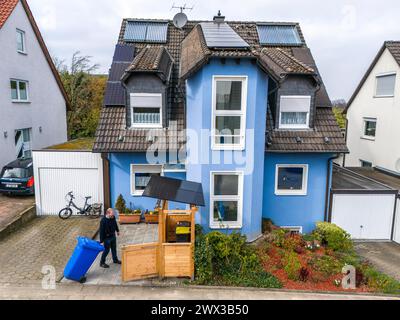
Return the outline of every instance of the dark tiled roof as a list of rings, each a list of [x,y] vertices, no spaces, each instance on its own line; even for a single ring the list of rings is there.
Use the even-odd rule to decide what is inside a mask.
[[[181,30],[174,27],[172,21],[168,21],[168,41],[164,45],[135,42],[125,43],[124,38],[126,24],[128,20],[122,22],[118,45],[135,45],[136,57],[142,54],[143,58],[137,58],[137,65],[144,69],[153,67],[161,47],[165,48],[173,59],[171,78],[169,84],[169,98],[167,112],[167,128],[157,131],[144,129],[126,129],[126,111],[124,107],[118,107],[114,104],[105,103],[96,135],[96,141],[94,147],[94,152],[144,152],[152,144],[147,140],[148,136],[160,135],[173,131],[180,132],[186,128],[185,113],[185,87],[181,77],[186,78],[198,70],[210,57],[233,58],[247,57],[257,59],[264,48],[263,54],[276,64],[276,74],[292,72],[315,77],[321,88],[317,95],[316,103],[317,107],[330,107],[331,103],[310,51],[307,47],[301,29],[297,23],[271,23],[279,25],[294,25],[297,29],[302,42],[302,46],[260,46],[257,29],[257,22],[227,22],[232,29],[237,33],[249,44],[250,48],[246,49],[209,49],[206,44],[199,23],[203,21],[191,21]],[[343,152],[347,151],[341,132],[330,109],[324,110],[318,109],[315,122],[316,126],[315,130],[300,132],[274,131],[272,122],[269,116],[269,135],[272,139],[272,144],[266,147],[270,152]],[[299,134],[304,135],[304,143],[300,145],[296,142],[296,138]],[[173,145],[169,144],[169,148],[179,148],[184,145],[184,141]],[[160,138],[162,147],[168,147],[167,142]],[[124,89],[113,84],[113,90]],[[147,52],[153,57],[148,59],[143,52]],[[330,144],[325,143],[325,137],[330,138]]]
[[[3,26],[6,21],[13,11],[16,6],[18,2],[18,0],[0,0],[0,28]]]
[[[345,112],[351,107],[351,105],[356,97],[363,86],[365,82],[382,55],[385,50],[388,49],[389,51],[393,56],[396,61],[399,65],[400,67],[400,41],[385,41],[383,45],[374,59],[369,67],[367,71],[361,80],[358,86],[348,102]]]
[[[309,152],[330,152],[334,153],[341,152],[347,153],[348,151],[343,135],[337,123],[332,110],[329,108],[317,108],[316,111],[315,125],[314,129],[306,130],[279,130],[274,128],[271,112],[268,111],[266,148],[267,152]]]
[[[173,60],[167,49],[163,46],[147,46],[141,50],[139,54],[135,57],[133,61],[126,71],[124,77],[125,78],[129,77],[130,73],[139,72],[153,72],[160,76],[163,81],[168,81],[170,78],[173,62]]]

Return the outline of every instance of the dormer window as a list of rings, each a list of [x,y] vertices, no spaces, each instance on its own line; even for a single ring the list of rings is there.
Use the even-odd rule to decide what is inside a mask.
[[[311,96],[281,96],[280,105],[280,110],[279,129],[307,129],[310,127],[309,125],[311,105]]]
[[[132,93],[130,97],[131,107],[131,128],[162,128],[162,94],[136,93]]]

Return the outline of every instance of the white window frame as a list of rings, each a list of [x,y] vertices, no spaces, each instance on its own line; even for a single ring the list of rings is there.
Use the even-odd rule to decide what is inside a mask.
[[[212,118],[211,122],[212,126],[211,131],[211,149],[216,151],[223,150],[233,150],[244,151],[246,143],[246,119],[247,107],[248,85],[248,76],[239,75],[235,76],[214,75],[212,81],[213,81],[212,88]],[[217,81],[242,81],[242,105],[240,111],[232,110],[217,110],[217,101],[216,97],[217,91]],[[217,116],[241,116],[240,144],[222,144],[216,143],[216,120]]]
[[[376,139],[377,123],[377,118],[370,118],[367,117],[363,118],[363,123],[362,130],[363,128],[362,137],[364,139],[374,141]],[[365,134],[366,132],[367,121],[368,122],[375,122],[376,127],[375,132],[375,136],[369,136]]]
[[[305,164],[277,164],[276,166],[275,181],[275,195],[280,196],[307,196],[308,192],[308,183],[309,169],[309,165]],[[281,169],[282,168],[303,168],[303,186],[302,190],[282,190],[278,189],[279,175],[279,169]]]
[[[12,99],[12,102],[21,103],[28,103],[30,102],[29,89],[29,81],[11,78],[9,84],[10,82],[10,90],[12,90],[11,87],[11,82],[16,82],[17,86],[17,94],[18,98],[16,99]],[[21,100],[20,97],[20,86],[19,88],[20,83],[25,83],[26,87],[26,91],[27,99],[25,100]]]
[[[394,72],[389,72],[378,74],[376,75],[375,80],[375,91],[374,98],[391,98],[395,96],[396,85],[397,77],[397,73],[393,71]],[[387,76],[393,76],[394,74],[395,78],[394,91],[392,95],[378,95],[377,91],[378,87],[378,79]]]
[[[210,174],[210,229],[241,229],[243,226],[243,202],[244,180],[244,171],[211,171]],[[238,214],[237,221],[227,222],[214,222],[214,203],[217,201],[238,201]],[[220,175],[238,175],[238,196],[216,196],[214,191],[215,183],[214,177]]]
[[[140,164],[131,164],[130,167],[130,177],[131,191],[131,195],[135,197],[139,197],[143,196],[144,191],[142,190],[136,190],[135,179],[135,174],[138,173],[160,173],[161,176],[164,176],[163,166],[162,165]]]
[[[22,35],[22,42],[23,50],[19,50],[18,47],[18,41],[17,44],[17,52],[22,53],[20,54],[25,54],[27,53],[26,46],[26,35],[25,31],[22,30],[17,28],[16,31],[16,33]]]
[[[159,108],[160,109],[160,121],[159,123],[149,124],[138,124],[134,123],[133,118],[134,120],[134,108],[145,108],[147,107],[136,106],[132,106],[132,103],[130,103],[131,121],[131,128],[133,129],[137,128],[141,129],[146,128],[162,128],[163,126],[163,102]],[[163,95],[160,93],[130,93],[131,101],[133,97],[161,97],[161,101],[163,101]],[[148,107],[151,108],[157,108],[159,107],[155,106],[153,107]]]
[[[312,100],[311,96],[307,95],[282,95],[280,98],[279,122],[279,128],[282,129],[293,129],[297,130],[304,129],[309,129],[310,127],[310,122],[311,104]],[[300,99],[309,100],[310,102],[309,108],[307,113],[306,124],[294,124],[290,125],[286,124],[282,124],[282,113],[285,113],[285,111],[282,111],[282,99]]]
[[[303,227],[301,226],[282,226],[279,228],[290,231],[291,232],[298,232],[299,234],[303,234]]]

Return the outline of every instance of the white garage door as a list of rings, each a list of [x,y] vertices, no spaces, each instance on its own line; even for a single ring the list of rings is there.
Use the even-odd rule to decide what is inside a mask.
[[[391,194],[334,194],[332,206],[332,223],[336,224],[351,234],[353,239],[366,240],[390,240],[392,231],[395,195]]]
[[[51,151],[45,150],[43,151],[33,151],[33,157],[35,176],[35,186],[37,213],[39,215],[58,215],[59,211],[66,206],[66,202],[65,198],[67,193],[73,191],[76,198],[75,202],[78,207],[83,208],[86,196],[92,196],[91,203],[103,203],[103,182],[102,159],[100,154],[94,154],[90,152],[79,151],[67,152]],[[75,215],[77,210],[73,210]]]
[[[72,190],[76,198],[76,205],[82,208],[85,202],[84,197],[91,196],[91,203],[96,203],[100,201],[99,196],[99,174],[97,169],[66,169],[53,168],[49,169],[39,169],[39,181],[42,186],[52,186],[45,188],[41,188],[41,192],[40,196],[42,205],[41,212],[42,215],[55,215],[66,205],[65,195]],[[74,214],[77,212],[74,209]]]

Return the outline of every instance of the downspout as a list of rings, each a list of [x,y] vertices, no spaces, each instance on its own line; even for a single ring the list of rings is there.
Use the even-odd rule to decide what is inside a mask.
[[[328,222],[329,218],[329,207],[331,189],[332,179],[333,174],[332,176],[333,161],[338,159],[340,158],[340,154],[335,154],[337,155],[328,159],[327,172],[326,190],[325,209],[325,222]]]
[[[107,153],[103,153],[101,154],[103,169],[103,186],[104,206],[104,210],[108,210],[107,209],[112,207],[111,200],[111,194],[110,173],[110,163],[109,158]]]

